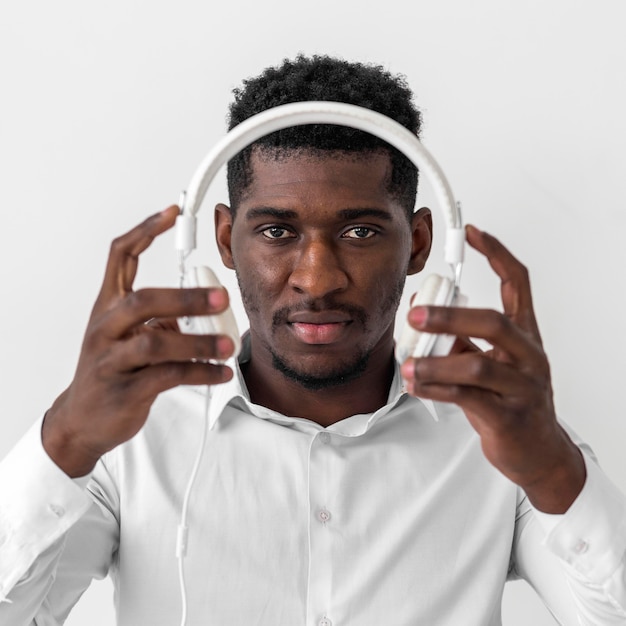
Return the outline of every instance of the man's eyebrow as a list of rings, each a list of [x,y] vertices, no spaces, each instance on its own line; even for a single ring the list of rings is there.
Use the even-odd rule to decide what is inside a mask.
[[[290,209],[281,209],[273,207],[262,206],[252,208],[247,211],[245,215],[247,220],[251,220],[270,217],[276,219],[296,219],[300,216],[297,211]],[[338,217],[343,220],[348,221],[356,220],[368,217],[378,218],[387,221],[392,221],[392,217],[390,213],[382,209],[374,208],[350,208],[348,209],[342,209],[337,212]]]
[[[367,217],[372,217],[388,221],[392,221],[392,217],[389,212],[381,209],[373,208],[355,208],[351,209],[344,209],[339,211],[339,216],[345,220],[356,220]]]
[[[246,219],[251,220],[262,217],[271,217],[277,219],[294,219],[298,217],[298,213],[296,211],[288,209],[280,209],[272,207],[256,207],[246,211]]]

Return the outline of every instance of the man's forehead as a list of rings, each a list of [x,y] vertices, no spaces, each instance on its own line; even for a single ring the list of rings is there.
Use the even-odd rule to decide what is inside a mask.
[[[241,213],[248,222],[262,218],[297,219],[315,215],[325,219],[348,221],[371,218],[389,221],[406,220],[406,210],[395,193],[391,191],[392,162],[389,153],[384,150],[363,152],[326,151],[316,150],[264,150],[253,150],[250,160],[249,184],[238,205],[237,214]]]

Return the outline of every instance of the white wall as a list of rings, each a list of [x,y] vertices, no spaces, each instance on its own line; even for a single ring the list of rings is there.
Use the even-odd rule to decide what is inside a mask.
[[[622,396],[626,343],[622,324],[626,175],[626,47],[622,41],[626,9],[620,0],[581,1],[421,0],[319,0],[307,3],[279,0],[254,3],[146,0],[93,3],[76,0],[5,2],[0,10],[0,50],[2,86],[0,101],[0,197],[5,215],[0,231],[1,337],[0,457],[70,380],[85,323],[102,274],[109,241],[148,214],[176,201],[204,152],[222,135],[229,91],[245,77],[300,51],[336,54],[355,60],[372,60],[407,75],[426,117],[424,141],[439,159],[464,207],[466,219],[499,236],[531,268],[537,311],[552,366],[558,412],[593,445],[607,471],[622,488],[626,488],[626,464],[622,450],[626,436]],[[505,624],[546,626],[555,623],[517,582],[506,594]],[[175,276],[171,237],[167,236],[145,255],[139,284],[173,285]],[[498,287],[483,261],[470,252],[464,283],[473,304],[497,306]],[[89,592],[69,624],[112,625],[108,583]],[[205,256],[214,257],[207,225]]]

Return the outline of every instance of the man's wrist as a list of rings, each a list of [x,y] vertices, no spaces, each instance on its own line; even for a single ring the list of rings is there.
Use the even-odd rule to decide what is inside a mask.
[[[534,480],[531,484],[521,485],[534,508],[542,512],[550,514],[562,514],[567,511],[583,489],[586,478],[586,468],[582,452],[563,432],[565,441],[561,451],[552,456],[554,463],[538,478]]]
[[[75,437],[54,426],[55,419],[53,406],[46,414],[43,421],[41,434],[43,447],[50,458],[59,468],[71,478],[78,478],[90,474],[99,459],[87,454],[76,445]]]

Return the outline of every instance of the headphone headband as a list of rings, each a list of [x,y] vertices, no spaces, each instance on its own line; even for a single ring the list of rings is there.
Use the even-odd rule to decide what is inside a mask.
[[[447,225],[445,253],[446,261],[455,267],[455,274],[459,274],[463,256],[464,233],[460,212],[454,199],[451,188],[440,166],[412,133],[397,122],[380,113],[361,107],[345,103],[321,101],[311,101],[286,104],[264,111],[244,121],[233,129],[209,151],[195,172],[181,201],[181,214],[177,221],[176,247],[182,259],[195,249],[195,218],[210,184],[222,166],[251,143],[270,133],[290,127],[309,124],[332,124],[350,127],[367,132],[385,141],[400,151],[430,180],[436,197],[443,211]]]

